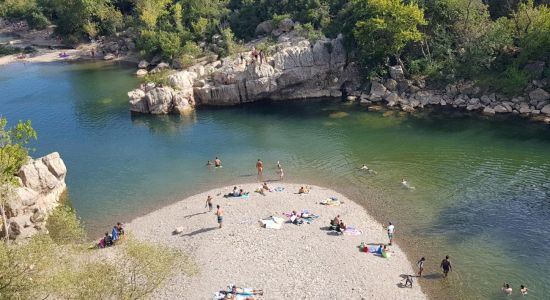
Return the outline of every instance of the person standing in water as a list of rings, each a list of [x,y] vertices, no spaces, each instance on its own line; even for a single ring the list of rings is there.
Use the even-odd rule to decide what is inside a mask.
[[[389,224],[387,228],[387,230],[389,241],[389,245],[391,246],[392,244],[395,230],[395,226],[391,223],[393,222],[389,222]]]
[[[212,200],[213,198],[209,195],[208,194],[206,202],[206,206],[205,207],[207,206],[210,212],[212,209],[212,205],[213,207]]]
[[[256,165],[257,170],[258,174],[258,177],[261,178],[262,178],[263,172],[263,163],[260,158],[259,160],[258,158]]]
[[[520,287],[520,291],[523,296],[527,295],[528,293],[528,288],[526,286],[522,285]]]
[[[422,273],[424,269],[424,263],[426,259],[424,258],[426,257],[422,257],[417,263],[418,269],[419,267],[418,277],[422,277]]]
[[[444,275],[445,279],[447,276],[449,271],[452,271],[452,267],[451,263],[449,259],[449,258],[448,254],[442,261],[440,265],[441,269],[442,268]]]
[[[223,211],[220,207],[220,205],[217,205],[217,210],[215,214],[217,216],[217,220],[220,229],[222,228],[223,220]]]
[[[284,176],[284,172],[281,163],[280,165],[280,161],[277,161],[277,173],[279,176],[279,180],[282,181]]]
[[[222,167],[222,162],[217,156],[214,161],[215,167],[218,167],[216,168]]]

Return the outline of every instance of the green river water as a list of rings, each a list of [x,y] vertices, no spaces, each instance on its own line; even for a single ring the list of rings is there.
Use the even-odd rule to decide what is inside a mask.
[[[411,261],[426,256],[426,278],[420,280],[423,287],[434,299],[518,299],[519,284],[529,286],[531,299],[550,299],[550,127],[521,120],[493,119],[442,111],[421,113],[411,116],[370,112],[364,107],[331,101],[315,101],[288,103],[262,103],[230,108],[200,108],[192,116],[132,116],[128,109],[126,92],[138,84],[132,69],[120,65],[55,63],[51,64],[14,64],[0,67],[0,114],[13,122],[20,119],[31,119],[39,135],[34,156],[59,151],[68,168],[67,180],[71,199],[92,236],[109,228],[117,220],[128,221],[134,217],[212,187],[256,180],[254,166],[257,157],[265,161],[267,175],[275,177],[275,162],[280,159],[285,169],[286,180],[321,185],[336,189],[363,205],[381,222],[393,221],[396,226],[396,241],[406,249]],[[451,255],[454,271],[446,281],[439,278],[438,264],[446,254]],[[210,170],[203,165],[218,155],[224,162],[224,169]],[[503,281],[513,284],[516,296],[506,297],[499,292]],[[357,170],[364,162],[379,173],[373,176]],[[405,177],[416,190],[403,189],[399,181]]]

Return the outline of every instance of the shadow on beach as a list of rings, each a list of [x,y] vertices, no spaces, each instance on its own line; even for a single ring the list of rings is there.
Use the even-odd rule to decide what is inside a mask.
[[[205,228],[194,231],[193,232],[181,235],[183,237],[188,237],[196,235],[207,232],[217,229],[219,227],[211,227],[209,228]]]

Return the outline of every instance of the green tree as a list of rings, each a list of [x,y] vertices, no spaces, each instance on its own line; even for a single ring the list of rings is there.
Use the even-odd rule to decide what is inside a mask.
[[[423,10],[419,8],[416,3],[405,3],[401,0],[353,0],[352,11],[355,23],[352,33],[358,47],[358,53],[361,60],[365,66],[372,67],[379,69],[388,63],[388,59],[392,57],[406,70],[402,62],[401,57],[402,51],[409,43],[422,41],[423,36],[418,27],[428,24],[425,19]]]
[[[8,227],[5,208],[6,204],[14,198],[13,188],[19,184],[16,175],[20,168],[28,159],[29,150],[26,146],[30,141],[37,138],[37,135],[33,128],[30,120],[25,122],[19,121],[13,128],[7,128],[7,118],[0,118],[0,207],[5,241],[8,242],[9,238],[8,231]]]

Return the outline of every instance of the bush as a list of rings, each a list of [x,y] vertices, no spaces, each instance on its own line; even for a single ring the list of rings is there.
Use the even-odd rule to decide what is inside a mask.
[[[48,218],[46,227],[48,230],[50,236],[55,243],[62,245],[72,243],[80,243],[84,241],[85,237],[85,233],[80,220],[73,209],[67,205],[60,205],[55,209]]]
[[[181,41],[179,35],[176,33],[163,31],[157,32],[158,38],[158,45],[163,55],[167,59],[172,59],[180,52],[181,48]]]
[[[272,18],[272,20],[274,28],[277,28],[282,20],[289,18],[288,19],[292,18],[291,17],[290,14],[281,14],[283,15],[274,14]]]
[[[170,84],[168,80],[168,76],[169,72],[168,70],[162,70],[162,71],[155,73],[150,73],[144,76],[143,78],[143,82],[146,83],[154,83],[158,85],[159,84],[165,86],[169,86]]]
[[[237,43],[235,41],[234,35],[230,28],[224,28],[221,33],[223,40],[223,50],[222,54],[223,56],[227,56],[232,55],[238,52],[239,47]]]
[[[295,30],[298,35],[303,37],[310,41],[313,44],[324,37],[323,33],[319,30],[314,29],[313,25],[311,23],[308,23],[304,24],[299,24],[295,25]]]
[[[26,16],[26,20],[28,24],[31,28],[40,29],[38,30],[45,29],[49,24],[49,22],[47,18],[41,12],[35,11],[30,13],[30,14]]]

